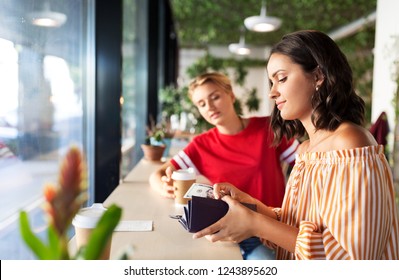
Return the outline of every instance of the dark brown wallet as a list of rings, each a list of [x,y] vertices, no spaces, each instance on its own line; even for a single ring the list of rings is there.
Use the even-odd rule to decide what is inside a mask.
[[[210,198],[206,198],[194,196],[192,198],[184,208],[184,215],[178,219],[179,221],[186,230],[192,233],[199,231],[211,225],[216,222],[224,216],[227,212],[229,207],[227,203],[222,200],[218,200]],[[256,211],[256,205],[252,204],[242,203],[244,205],[251,209],[251,210]]]

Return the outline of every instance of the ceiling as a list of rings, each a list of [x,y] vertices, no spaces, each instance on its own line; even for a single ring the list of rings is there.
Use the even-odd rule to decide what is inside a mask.
[[[174,16],[180,48],[205,48],[210,45],[225,45],[238,42],[244,19],[250,16],[259,15],[263,0],[170,0]],[[377,0],[266,0],[267,15],[281,18],[283,22],[279,30],[267,33],[245,32],[246,43],[258,46],[272,45],[280,39],[284,34],[303,29],[316,29],[328,33],[367,15],[375,11]]]

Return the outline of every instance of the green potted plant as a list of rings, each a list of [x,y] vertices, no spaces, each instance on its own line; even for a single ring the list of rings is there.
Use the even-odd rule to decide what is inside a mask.
[[[20,229],[22,238],[38,259],[48,260],[89,259],[100,259],[105,249],[107,244],[112,237],[112,233],[119,222],[122,213],[122,209],[114,204],[109,207],[107,211],[104,212],[90,236],[87,245],[83,246],[75,253],[71,254],[69,250],[69,240],[67,234],[68,230],[71,226],[73,219],[78,212],[81,206],[87,200],[86,165],[82,154],[77,147],[72,147],[68,151],[61,164],[58,179],[58,185],[47,184],[44,189],[44,194],[45,202],[44,207],[49,223],[47,229],[47,240],[43,240],[38,237],[31,228],[29,223],[28,214],[24,211],[20,211]]]
[[[146,134],[145,143],[141,145],[144,155],[144,159],[151,161],[160,161],[166,148],[166,145],[164,141],[165,133],[164,129],[161,124],[156,124],[153,118],[150,118],[150,124],[146,130]]]

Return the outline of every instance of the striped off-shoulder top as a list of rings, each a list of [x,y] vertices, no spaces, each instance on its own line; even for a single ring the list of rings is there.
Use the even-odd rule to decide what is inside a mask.
[[[276,259],[399,259],[399,245],[398,210],[395,201],[395,193],[391,171],[383,152],[383,146],[370,146],[346,150],[307,153],[299,154],[287,184],[286,194],[280,213],[282,222],[295,226],[299,229],[294,254],[281,248],[277,248]]]

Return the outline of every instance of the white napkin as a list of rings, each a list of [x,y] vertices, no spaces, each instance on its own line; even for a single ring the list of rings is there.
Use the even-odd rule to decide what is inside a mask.
[[[125,221],[120,221],[114,231],[152,231],[153,229],[153,221],[149,220],[123,220]]]

